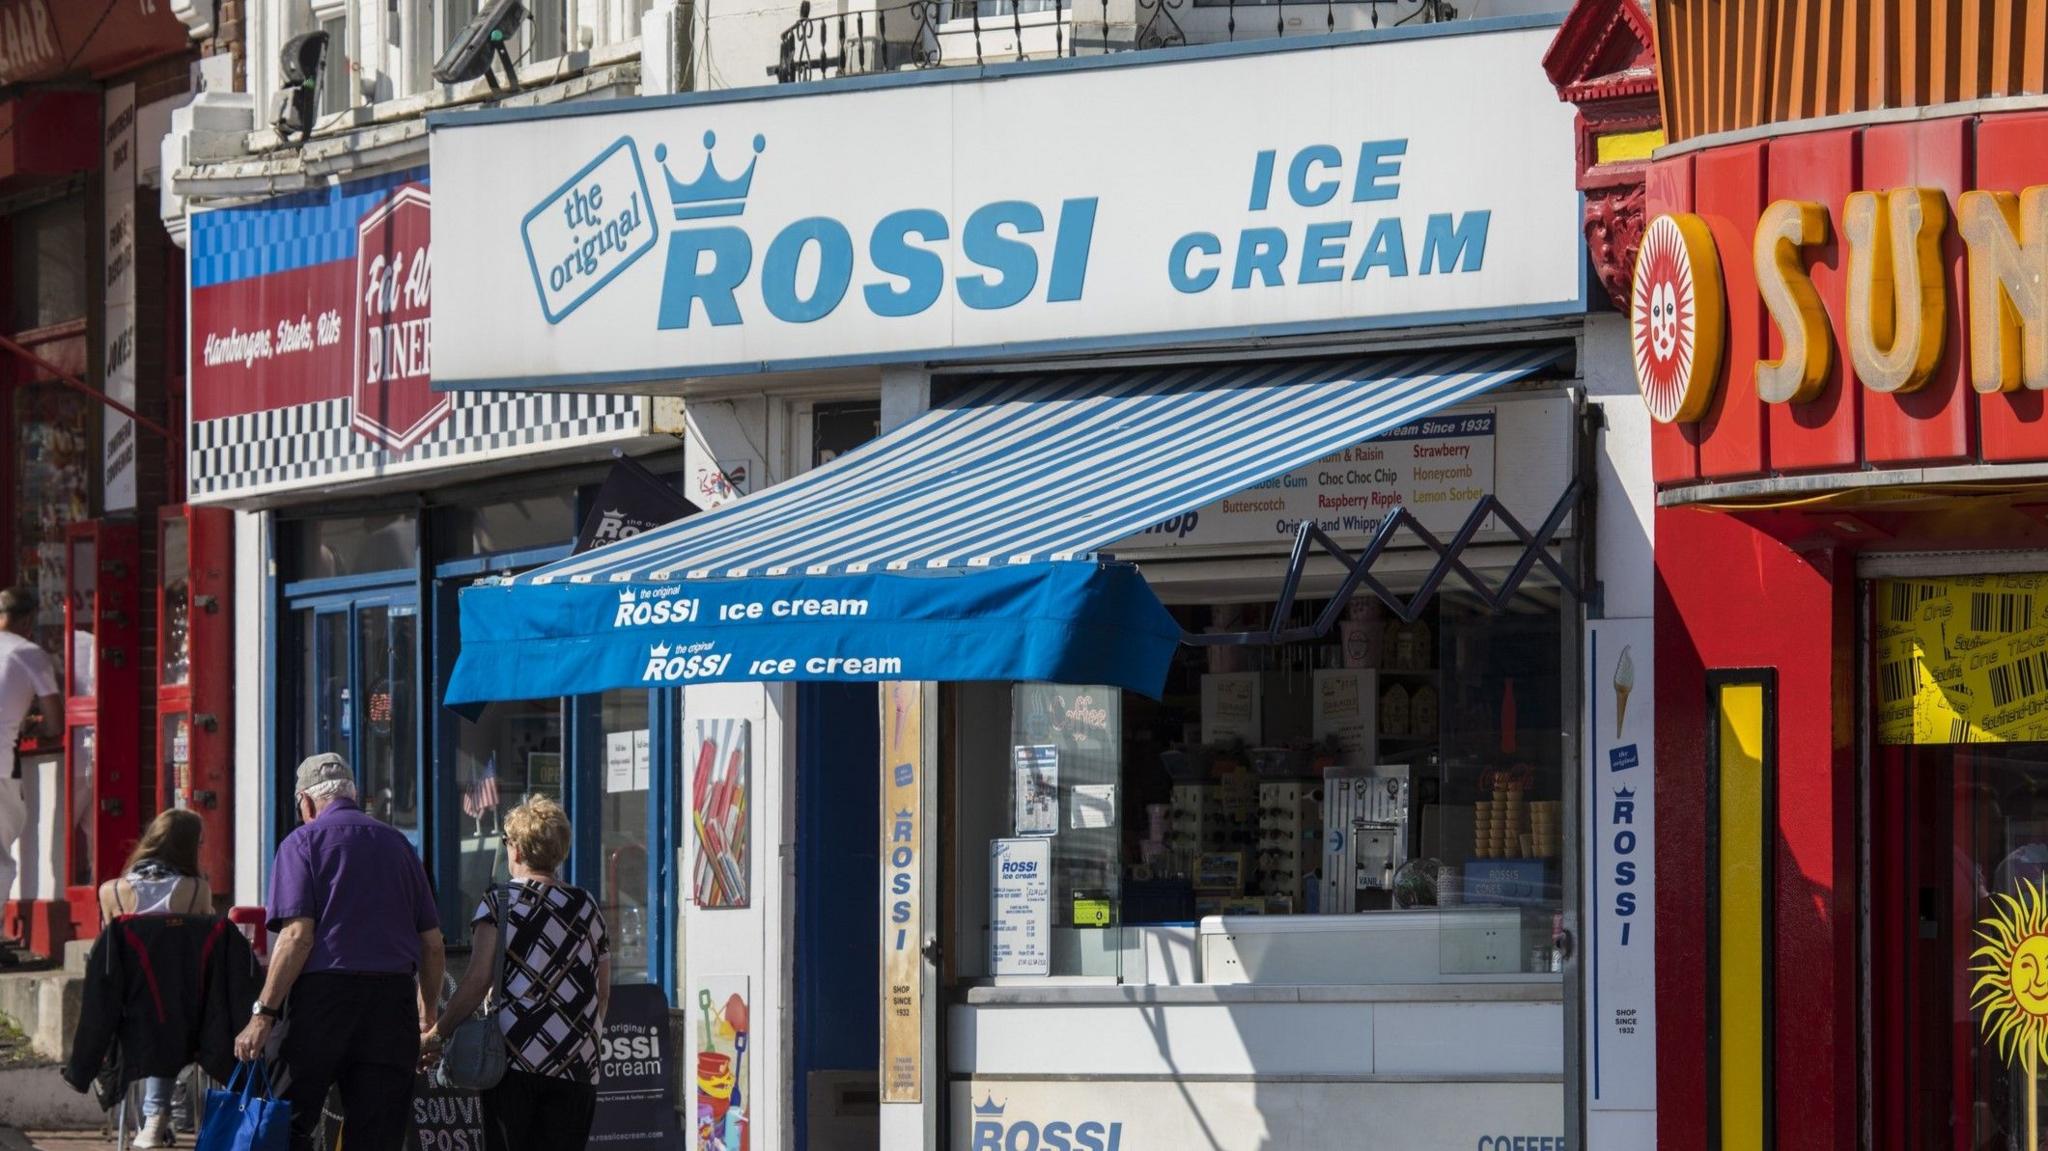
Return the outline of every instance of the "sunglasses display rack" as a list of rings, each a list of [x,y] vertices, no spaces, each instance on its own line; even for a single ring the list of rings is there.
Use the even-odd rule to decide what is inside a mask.
[[[1220,786],[1213,782],[1182,782],[1173,785],[1170,798],[1167,843],[1183,874],[1187,874],[1195,856],[1201,853],[1227,849],[1229,837],[1221,802]]]
[[[1286,898],[1294,908],[1306,910],[1305,883],[1319,863],[1321,823],[1321,787],[1314,781],[1261,781],[1258,793],[1258,843],[1254,876],[1257,891],[1264,896]]]

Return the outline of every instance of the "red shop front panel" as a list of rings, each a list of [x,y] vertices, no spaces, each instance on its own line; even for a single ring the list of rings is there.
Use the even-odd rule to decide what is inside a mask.
[[[1825,391],[1808,404],[1768,404],[1770,468],[1781,471],[1853,469],[1858,461],[1858,425],[1866,400],[1851,366],[1845,324],[1846,242],[1839,229],[1840,208],[1857,184],[1857,131],[1845,130],[1780,137],[1769,144],[1768,200],[1810,201],[1824,206],[1830,221],[1828,243],[1806,253],[1808,272],[1829,319],[1835,351]],[[1782,356],[1784,339],[1776,324],[1765,317],[1766,358],[1775,360]]]
[[[1757,143],[1717,149],[1696,158],[1695,210],[1711,229],[1719,254],[1727,301],[1726,345],[1712,404],[1699,424],[1700,476],[1707,481],[1757,475],[1766,469],[1768,428],[1765,408],[1754,387],[1754,366],[1763,349],[1764,312],[1749,255],[1754,232],[1763,207],[1765,144]]]
[[[1942,239],[1947,319],[1943,334],[1943,357],[1933,379],[1916,391],[1890,395],[1862,390],[1864,459],[1873,466],[1954,463],[1972,458],[1976,418],[1967,364],[1968,339],[1966,250],[1955,218],[1961,194],[1968,189],[1971,175],[1971,119],[1953,119],[1872,126],[1863,133],[1863,186],[1874,190],[1939,188],[1947,197],[1950,221]],[[1837,318],[1838,332],[1846,326]]]
[[[1981,119],[1976,129],[1975,184],[1978,189],[2018,192],[2029,186],[2048,183],[2048,113],[1990,115]],[[1978,396],[1982,454],[1987,462],[2048,460],[2048,422],[2043,419],[2043,394],[2022,388],[2012,392]]]

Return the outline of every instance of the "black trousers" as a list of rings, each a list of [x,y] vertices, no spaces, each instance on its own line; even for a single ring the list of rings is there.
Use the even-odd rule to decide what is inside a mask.
[[[288,995],[287,1027],[279,1055],[290,1077],[283,1094],[293,1109],[293,1151],[309,1151],[330,1087],[339,1087],[345,1115],[344,1144],[348,1151],[401,1151],[412,1122],[412,1104],[419,1051],[417,980],[411,975],[322,972],[301,975]]]
[[[508,1069],[498,1085],[482,1093],[486,1151],[580,1151],[585,1147],[593,1121],[596,1098],[595,1086],[584,1082]],[[349,1151],[356,1149],[351,1139]]]

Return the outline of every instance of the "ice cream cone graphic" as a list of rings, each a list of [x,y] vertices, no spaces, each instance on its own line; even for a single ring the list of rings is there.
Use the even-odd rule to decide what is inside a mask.
[[[1613,682],[1616,699],[1616,740],[1622,737],[1630,694],[1635,686],[1635,672],[1629,647],[1624,647],[1617,661]]]

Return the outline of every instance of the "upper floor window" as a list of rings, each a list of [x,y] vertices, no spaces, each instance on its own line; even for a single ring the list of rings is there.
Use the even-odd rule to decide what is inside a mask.
[[[278,56],[292,36],[322,30],[329,36],[319,109],[322,129],[349,108],[433,94],[442,87],[432,76],[437,61],[491,0],[283,0],[275,5],[254,7],[251,17],[265,110],[283,86]],[[604,48],[630,54],[630,43],[639,36],[648,0],[523,0],[525,15],[507,44],[523,87],[537,87],[566,77],[565,58],[586,49],[602,61]]]

